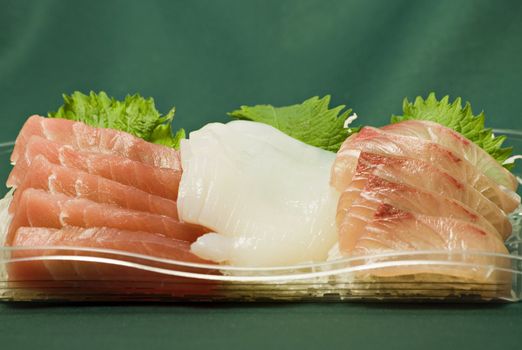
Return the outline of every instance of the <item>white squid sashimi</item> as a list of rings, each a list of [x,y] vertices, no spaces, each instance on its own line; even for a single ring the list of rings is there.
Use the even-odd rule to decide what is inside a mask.
[[[190,134],[190,138],[181,142],[181,155],[183,171],[178,198],[178,210],[180,219],[186,222],[202,225],[214,231],[200,237],[192,246],[192,252],[199,256],[216,262],[238,266],[279,266],[326,260],[329,249],[338,241],[335,223],[336,208],[339,195],[329,184],[330,170],[336,154],[299,142],[269,125],[246,121],[234,121],[227,124],[212,123]]]

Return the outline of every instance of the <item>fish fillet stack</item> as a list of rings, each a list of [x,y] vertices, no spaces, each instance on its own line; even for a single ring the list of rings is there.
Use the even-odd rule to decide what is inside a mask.
[[[5,240],[5,246],[28,247],[48,247],[57,246],[111,249],[189,262],[206,263],[190,252],[190,244],[205,232],[204,228],[179,222],[177,210],[177,193],[182,171],[178,152],[171,148],[149,143],[126,133],[108,129],[94,128],[78,122],[32,116],[26,123],[18,136],[11,158],[14,167],[6,184],[15,190],[9,209],[11,221]],[[47,261],[49,262],[12,264],[8,271],[10,280],[119,279],[136,279],[137,272],[95,264],[86,264],[63,261]],[[36,255],[60,254],[59,251],[44,250],[40,251],[13,251],[12,258],[25,258]],[[79,250],[73,254],[82,254]]]
[[[374,276],[383,277],[418,274],[436,274],[458,278],[483,281],[494,278],[487,268],[475,268],[473,264],[486,266],[507,264],[491,256],[463,255],[456,252],[480,252],[508,254],[504,241],[511,233],[511,226],[507,215],[516,209],[521,200],[516,193],[517,181],[513,175],[482,149],[453,130],[432,122],[413,120],[378,128],[366,127],[346,140],[339,151],[332,170],[331,184],[341,193],[336,216],[339,233],[339,249],[343,255],[358,256],[414,251],[446,251],[447,255],[426,255],[417,259],[445,259],[464,264],[472,264],[461,268],[440,264],[382,268],[369,273]]]

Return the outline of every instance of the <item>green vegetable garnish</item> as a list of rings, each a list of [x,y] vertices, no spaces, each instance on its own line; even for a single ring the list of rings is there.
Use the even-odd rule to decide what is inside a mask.
[[[330,96],[328,95],[322,98],[313,97],[306,100],[301,104],[282,107],[275,107],[270,105],[243,106],[228,114],[234,118],[248,120],[269,124],[290,136],[310,145],[318,147],[333,152],[337,152],[346,138],[358,130],[358,128],[346,128],[344,124],[351,113],[351,109],[345,109],[346,105],[342,105],[329,109]]]
[[[509,170],[513,168],[514,164],[503,164],[505,160],[509,158],[512,152],[512,147],[502,147],[502,146],[507,137],[503,136],[495,136],[492,129],[485,127],[485,116],[483,112],[476,116],[473,113],[469,101],[462,108],[462,99],[459,97],[452,102],[449,101],[449,96],[445,96],[441,100],[437,100],[435,93],[431,92],[426,99],[418,96],[413,103],[408,101],[406,97],[403,102],[403,116],[392,116],[391,122],[395,123],[406,120],[426,120],[436,122],[453,129],[478,145],[488,153],[501,164]]]
[[[104,91],[97,93],[91,91],[88,96],[77,91],[70,95],[63,94],[64,103],[57,111],[48,113],[48,117],[68,119],[82,122],[95,127],[110,128],[126,132],[150,142],[178,148],[181,139],[185,138],[185,132],[182,128],[173,135],[171,125],[175,111],[173,107],[166,116],[161,116],[155,106],[153,98],[144,98],[138,94],[132,95],[127,95],[122,102],[108,96]]]

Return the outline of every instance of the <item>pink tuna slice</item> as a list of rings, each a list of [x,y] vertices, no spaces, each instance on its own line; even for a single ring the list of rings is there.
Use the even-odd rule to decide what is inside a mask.
[[[113,204],[122,208],[152,213],[178,219],[176,202],[171,200],[156,196],[129,186],[75,169],[71,169],[50,163],[47,159],[40,155],[34,158],[21,185],[15,192],[9,211],[11,213],[15,212],[21,196],[26,189],[31,188],[44,190],[51,193],[61,193],[71,197],[88,199],[98,203]]]
[[[148,193],[173,200],[177,199],[179,184],[181,177],[181,168],[175,169],[166,169],[156,167],[116,155],[74,150],[71,146],[64,145],[58,142],[48,140],[39,136],[31,136],[26,145],[24,154],[19,157],[7,183],[8,187],[16,187],[20,185],[31,163],[36,156],[43,156],[51,163],[80,170],[94,175],[98,175],[125,185],[134,187]]]
[[[10,162],[14,164],[23,156],[27,142],[31,136],[40,136],[50,140],[69,145],[74,149],[116,155],[147,164],[155,167],[180,170],[180,161],[178,153],[173,148],[150,143],[124,132],[108,129],[92,127],[83,123],[63,119],[47,118],[35,115],[27,120],[17,138]]]
[[[182,223],[170,217],[121,208],[114,205],[96,203],[90,200],[69,197],[58,193],[53,194],[40,190],[30,188],[22,192],[16,212],[11,223],[6,239],[6,246],[11,245],[16,231],[19,227],[35,227],[60,228],[71,226],[87,228],[98,227],[106,227],[132,231],[140,231],[163,234],[168,237],[192,242],[208,230],[198,226]]]
[[[13,240],[13,246],[20,248],[29,248],[25,250],[13,250],[12,259],[24,259],[41,256],[64,255],[90,256],[114,259],[120,258],[127,261],[184,271],[190,271],[194,269],[178,265],[169,265],[147,260],[142,260],[123,255],[95,252],[97,253],[75,250],[76,247],[87,248],[107,249],[129,253],[145,255],[157,258],[174,260],[190,263],[209,264],[210,262],[201,259],[190,252],[190,242],[173,239],[160,234],[140,231],[127,231],[111,228],[89,228],[67,227],[60,229],[33,227],[22,227],[17,230]],[[167,281],[187,282],[187,279],[156,274],[127,267],[101,263],[59,260],[20,262],[8,265],[9,282],[63,280],[109,281],[114,283],[118,281],[134,281],[138,280]],[[45,250],[31,250],[32,247],[50,247]],[[71,247],[71,250],[57,249],[52,247]],[[100,284],[96,284],[97,290]]]

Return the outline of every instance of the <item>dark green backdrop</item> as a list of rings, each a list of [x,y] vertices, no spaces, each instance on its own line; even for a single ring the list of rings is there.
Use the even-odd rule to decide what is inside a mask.
[[[285,104],[294,103],[313,95],[332,94],[334,103],[346,103],[354,109],[365,123],[384,124],[391,113],[399,112],[403,96],[413,97],[433,90],[441,94],[459,95],[473,102],[474,109],[486,111],[490,125],[498,127],[516,127],[521,124],[522,1],[309,1],[101,1],[4,1],[0,3],[0,86],[1,118],[0,141],[12,140],[28,115],[53,110],[61,103],[61,92],[103,90],[118,97],[135,91],[155,98],[161,111],[177,106],[176,125],[194,129],[209,121],[226,120],[226,112],[242,104],[268,103]],[[230,345],[259,349],[277,345],[298,345],[302,348],[357,349],[368,347],[391,348],[398,345],[431,343],[432,348],[456,347],[463,348],[519,347],[522,340],[522,305],[499,307],[468,306],[308,305],[210,305],[46,307],[0,305],[0,344],[7,349],[31,341],[37,347],[111,343],[117,348],[152,343],[166,347],[220,347]],[[3,166],[2,177],[9,170]]]

